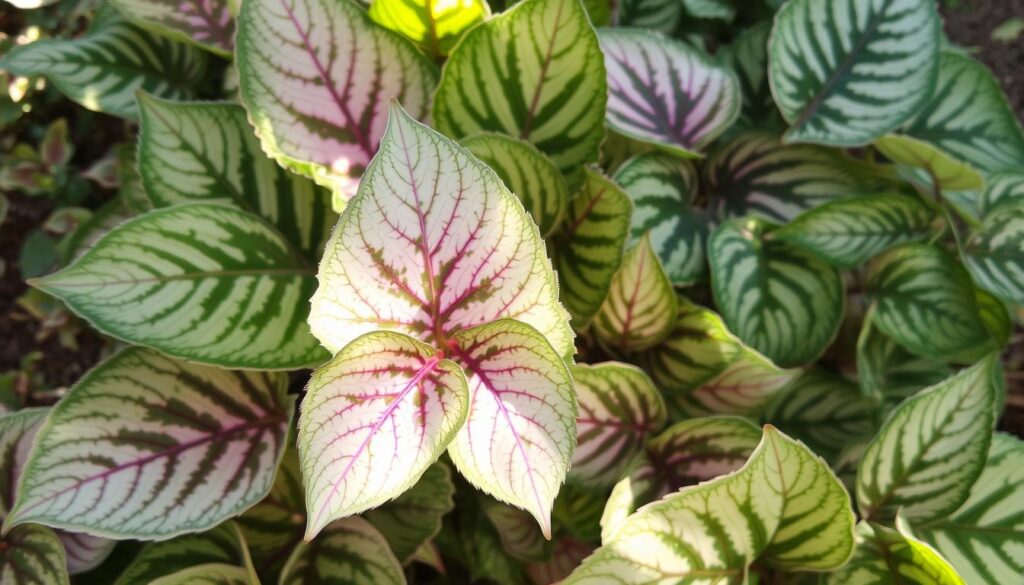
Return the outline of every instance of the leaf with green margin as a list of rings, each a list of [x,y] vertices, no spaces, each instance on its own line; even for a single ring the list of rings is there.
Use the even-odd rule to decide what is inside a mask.
[[[298,455],[293,436],[289,436],[288,443],[270,492],[262,500],[236,519],[249,548],[258,572],[270,581],[275,581],[290,550],[301,541],[305,531],[306,515],[303,489]]]
[[[598,36],[605,59],[609,97],[606,121],[610,128],[631,138],[650,143],[681,156],[694,156],[727,129],[738,117],[741,105],[739,84],[732,70],[717,65],[698,49],[676,40],[649,31],[616,28],[600,30]]]
[[[634,210],[631,221],[630,237],[631,245],[649,232],[652,245],[673,285],[691,285],[704,278],[707,271],[705,247],[712,221],[704,211],[693,206],[699,190],[699,176],[690,162],[662,153],[649,153],[629,159],[615,172],[614,179],[633,200]]]
[[[372,0],[369,9],[370,19],[377,24],[393,31],[410,40],[435,59],[446,57],[466,32],[479,23],[490,17],[490,8],[485,0],[461,0],[457,2],[438,0]]]
[[[232,371],[175,361],[147,349],[129,348],[100,364],[83,377],[54,408],[37,437],[20,483],[16,504],[4,523],[5,529],[31,522],[113,538],[168,538],[181,533],[205,530],[253,505],[269,491],[282,453],[293,409],[292,400],[286,396],[287,378],[279,373]]]
[[[388,542],[393,552],[402,564],[408,564],[420,548],[429,543],[434,536],[440,531],[443,517],[454,508],[453,495],[455,489],[451,479],[451,473],[448,465],[439,461],[428,468],[413,487],[395,499],[375,509],[368,511],[362,516],[378,529]]]
[[[737,472],[700,485],[687,488],[645,507],[628,518],[614,534],[565,581],[565,585],[614,582],[623,584],[661,582],[742,581],[754,559],[773,567],[788,570],[830,570],[845,563],[854,549],[854,519],[847,493],[824,462],[799,443],[767,425],[761,441],[746,464]]]
[[[783,115],[791,126],[785,137],[789,142],[812,142],[834,146],[852,146],[863,145],[895,129],[914,116],[928,100],[935,88],[939,61],[940,21],[934,0],[835,0],[828,2],[813,0],[791,0],[777,12],[769,46],[769,74],[772,92]]]
[[[783,367],[804,365],[817,359],[836,336],[841,323],[844,307],[843,281],[837,271],[801,249],[772,237],[774,226],[761,220],[750,218],[726,222],[719,226],[711,236],[708,247],[714,297],[726,324],[743,341]]]
[[[649,235],[645,235],[626,253],[621,266],[612,279],[608,294],[593,322],[593,330],[598,340],[604,345],[624,353],[634,353],[650,349],[666,338],[673,328],[678,310],[678,301],[673,287],[652,248]]]
[[[919,392],[895,409],[866,450],[858,467],[857,490],[858,507],[864,519],[891,520],[898,511],[912,522],[926,522],[944,517],[958,508],[967,498],[972,485],[982,470],[989,447],[995,416],[994,402],[1002,384],[1001,368],[996,358],[992,356],[928,389]]]
[[[568,207],[569,191],[567,183],[554,163],[530,143],[500,134],[484,133],[462,139],[460,143],[495,172],[513,194],[517,195],[538,226],[542,237],[547,237],[559,226]]]
[[[665,402],[645,372],[634,366],[617,362],[607,362],[593,365],[576,365],[571,370],[580,413],[577,419],[577,445],[568,479],[587,485],[596,486],[610,486],[623,476],[623,472],[635,455],[642,450],[649,436],[664,426],[667,417]]]
[[[223,56],[231,56],[234,46],[235,23],[231,11],[231,0],[111,0],[110,4],[126,17],[142,27],[181,42],[193,43]]]
[[[184,535],[168,540],[146,544],[142,550],[132,561],[113,585],[148,585],[160,577],[168,576],[195,565],[214,564],[226,564],[240,567],[244,562],[244,554],[237,533],[230,523],[226,522],[206,532]]]
[[[902,131],[909,136],[936,146],[952,156],[986,172],[995,172],[1015,169],[1024,165],[1024,130],[1011,109],[997,81],[985,66],[958,52],[946,51],[941,54],[937,87],[929,100]]]
[[[47,527],[33,524],[16,527],[5,533],[0,540],[0,583],[15,585],[68,585],[69,579],[66,565],[64,548],[55,533]]]
[[[1018,305],[1024,305],[1024,203],[1015,206],[1003,205],[987,214],[980,229],[973,234],[965,244],[963,252],[964,261],[972,277],[981,287],[1008,302]]]
[[[768,64],[767,47],[773,24],[769,21],[763,21],[740,32],[729,45],[724,46],[719,53],[722,62],[731,67],[736,74],[740,85],[742,102],[739,124],[751,127],[756,126],[761,128],[778,125],[782,129],[781,116],[775,104],[768,81],[767,68]]]
[[[551,548],[550,543],[542,533],[537,524],[528,512],[493,500],[489,500],[482,503],[484,513],[494,526],[503,548],[510,556],[521,561],[536,562],[547,560],[551,554]]]
[[[994,349],[980,316],[973,284],[967,271],[955,258],[943,249],[929,244],[907,244],[890,250],[877,258],[868,268],[867,283],[868,295],[876,305],[873,322],[881,331],[915,354],[947,360],[967,351],[984,351]]]
[[[633,210],[633,203],[617,184],[594,171],[585,169],[583,188],[570,200],[567,218],[560,230],[554,234],[549,249],[559,281],[562,301],[572,316],[572,325],[579,329],[587,326],[607,296],[614,275],[621,265]]]
[[[240,96],[266,152],[285,168],[310,177],[345,197],[355,192],[355,184],[378,148],[378,144],[385,131],[388,99],[398,99],[416,118],[426,118],[437,74],[434,66],[406,39],[373,23],[362,7],[354,0],[302,0],[298,3],[281,0],[253,0],[244,2],[238,20],[236,65],[239,72]]]
[[[1007,171],[993,174],[989,176],[985,190],[980,194],[978,206],[980,213],[983,217],[1003,206],[1018,207],[1024,205],[1024,171]]]
[[[349,517],[332,523],[311,542],[303,542],[296,548],[287,562],[279,581],[280,585],[304,585],[310,583],[372,583],[376,585],[404,585],[406,581],[401,565],[390,549],[386,540],[369,522],[358,517]]]
[[[981,174],[972,166],[948,155],[930,144],[912,137],[898,134],[889,134],[875,140],[874,146],[885,156],[896,163],[923,170],[929,174],[942,190],[959,191],[981,189],[985,183]]]
[[[604,131],[603,125],[607,95],[603,61],[596,36],[580,0],[525,0],[469,31],[453,52],[444,68],[434,101],[433,116],[436,127],[446,135],[459,138],[483,132],[499,132],[528,141],[550,157],[564,174],[585,163],[596,161]]]
[[[65,95],[88,109],[131,119],[138,117],[135,93],[140,89],[165,98],[178,100],[194,98],[197,87],[205,76],[207,62],[206,55],[200,50],[141,30],[116,17],[111,17],[79,39],[47,39],[14,48],[0,59],[0,68],[21,76],[44,75]]]
[[[683,3],[679,0],[620,0],[618,8],[616,26],[631,27],[655,30],[667,34],[671,34],[678,28],[683,16]]]
[[[304,321],[308,310],[305,301],[316,287],[309,264],[273,227],[260,218],[239,209],[216,204],[195,203],[156,210],[126,222],[106,234],[97,244],[64,270],[30,281],[33,286],[59,298],[103,333],[181,358],[233,368],[296,369],[319,363],[326,357]]]
[[[286,172],[264,155],[247,121],[245,110],[236,104],[207,102],[189,103],[173,102],[139,93],[141,124],[139,144],[139,170],[145,190],[155,207],[165,207],[188,202],[213,202],[233,205],[262,217],[272,224],[311,261],[318,260],[337,217],[331,209],[330,193],[307,179]]]
[[[931,209],[915,198],[892,194],[839,199],[805,212],[789,223],[771,233],[771,238],[791,243],[805,249],[832,265],[844,269],[854,268],[886,250],[903,243],[925,240],[937,232],[936,219]]]
[[[588,542],[596,542],[600,536],[600,519],[608,493],[606,489],[596,489],[570,482],[563,486],[556,499],[552,513],[553,519],[559,529],[558,532]]]
[[[1024,544],[1024,501],[1019,496],[1021,487],[1024,483],[1024,443],[1018,437],[996,432],[993,438],[984,468],[972,487],[969,498],[955,511],[947,517],[908,527],[912,535],[934,546],[970,584],[1000,585],[1012,582],[1024,573],[1024,562],[1018,552]]]
[[[148,585],[253,585],[246,570],[240,567],[230,565],[213,563],[209,564],[194,566],[164,577],[158,578]]]
[[[861,523],[857,530],[857,545],[851,561],[839,570],[826,576],[828,585],[894,585],[965,585],[963,580],[941,555],[924,543],[877,524]]]

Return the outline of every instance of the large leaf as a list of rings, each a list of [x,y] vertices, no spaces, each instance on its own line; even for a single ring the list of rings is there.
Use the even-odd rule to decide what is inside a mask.
[[[147,544],[136,556],[116,581],[114,585],[147,585],[159,578],[174,574],[192,566],[214,564],[241,566],[244,561],[244,555],[238,533],[230,522],[221,524],[211,530],[197,534],[188,534],[164,541]]]
[[[359,194],[350,202],[333,234],[320,266],[320,286],[313,297],[310,324],[322,344],[334,353],[365,332],[384,329],[405,333],[443,348],[457,330],[503,318],[513,318],[531,325],[547,337],[560,356],[573,354],[573,335],[564,309],[558,303],[556,282],[536,227],[517,200],[502,184],[497,176],[463,149],[407,116],[398,106],[393,106],[388,130],[377,155],[361,182]]]
[[[4,523],[7,528],[31,522],[118,538],[166,538],[180,533],[207,529],[255,504],[270,490],[292,414],[292,401],[285,396],[287,381],[283,374],[232,371],[178,362],[146,349],[130,347],[93,369],[55,406],[39,434],[20,484],[16,505]]]
[[[589,324],[606,297],[614,275],[621,265],[629,230],[629,221],[634,209],[629,198],[614,182],[589,169],[584,171],[584,182],[581,189],[570,202],[567,219],[561,230],[554,235],[550,248],[553,264],[558,275],[561,299],[572,316],[574,327],[581,328]]]
[[[65,270],[31,281],[34,286],[59,298],[104,333],[181,358],[228,367],[295,369],[320,362],[325,357],[304,320],[308,309],[305,302],[315,285],[309,263],[276,230],[258,217],[238,209],[217,204],[188,204],[153,211],[118,226]]]
[[[630,197],[634,204],[630,233],[632,242],[636,242],[646,233],[650,234],[651,243],[669,278],[676,285],[691,285],[706,275],[705,246],[711,223],[705,211],[692,207],[699,189],[699,180],[693,165],[689,162],[667,154],[652,153],[637,156],[627,161],[616,171],[614,179]]]
[[[866,450],[859,465],[857,479],[857,501],[862,517],[877,520],[890,520],[898,509],[910,522],[926,522],[947,516],[963,503],[984,465],[995,420],[995,399],[1002,391],[1002,375],[996,359],[990,356],[978,364],[908,399],[893,412]]]
[[[375,507],[405,492],[444,451],[466,419],[470,400],[465,377],[457,365],[440,357],[433,348],[399,333],[381,331],[367,334],[350,343],[330,361],[315,372],[308,385],[300,419],[298,441],[309,519],[305,540],[309,540],[332,521]]]
[[[970,584],[1001,585],[1012,582],[1024,573],[1024,561],[1019,552],[1024,544],[1024,499],[1020,498],[1020,490],[1024,482],[1024,442],[1010,435],[995,433],[983,471],[974,484],[967,500],[952,514],[912,527],[913,534],[934,546]]]
[[[479,25],[465,35],[445,66],[434,104],[433,117],[437,128],[447,135],[459,138],[486,131],[499,132],[529,141],[550,157],[563,172],[571,171],[580,164],[595,161],[604,132],[603,125],[607,95],[604,66],[596,36],[580,0],[524,0],[503,13]]]
[[[304,0],[295,3],[278,0],[243,1],[238,23],[237,54],[241,98],[266,152],[282,165],[348,195],[355,191],[354,184],[372,157],[385,130],[388,99],[396,98],[417,118],[425,118],[430,109],[430,95],[436,79],[435,67],[407,41],[390,31],[373,24],[362,7],[354,0]]]
[[[928,585],[965,585],[964,581],[949,564],[946,560],[927,545],[913,538],[905,536],[893,530],[876,524],[862,523],[857,530],[857,547],[849,563],[838,571],[827,576],[827,584],[832,585]]]
[[[137,22],[141,26],[154,29],[158,33],[163,34],[180,41],[194,42],[219,54],[230,56],[234,46],[234,36],[235,28],[229,0],[187,0],[180,2],[173,0],[111,0],[110,4],[127,17]]]
[[[813,253],[832,265],[847,269],[854,268],[880,253],[898,244],[927,239],[935,230],[933,212],[917,199],[893,194],[851,198],[830,202],[805,213],[773,233],[773,238],[793,243]]]
[[[455,488],[451,479],[451,473],[448,465],[438,462],[428,468],[413,487],[397,498],[382,506],[367,512],[364,517],[379,530],[388,542],[396,557],[405,564],[438,533],[442,525],[442,517],[453,509],[454,503],[452,498]]]
[[[311,583],[372,583],[376,585],[404,585],[406,581],[401,566],[389,548],[386,539],[370,524],[357,516],[334,522],[313,541],[299,544],[287,562],[281,576],[280,585],[305,585]]]
[[[129,118],[138,117],[135,94],[140,89],[157,96],[178,100],[192,98],[206,71],[206,58],[202,50],[148,33],[112,16],[96,26],[83,37],[74,40],[54,39],[37,41],[11,50],[0,61],[0,68],[21,76],[45,75],[62,93],[89,109]]]
[[[439,0],[373,0],[369,9],[369,16],[376,23],[400,34],[414,42],[434,58],[442,58],[449,54],[464,33],[490,16],[490,8],[485,0],[468,0],[457,2],[446,2]]]
[[[1024,204],[998,206],[995,211],[989,212],[979,230],[966,242],[964,252],[964,261],[973,278],[980,286],[1006,301],[1018,305],[1024,305]]]
[[[69,578],[65,560],[65,553],[61,542],[53,531],[43,526],[30,524],[15,527],[0,538],[0,583],[15,585],[68,585]]]
[[[577,447],[569,475],[570,479],[593,485],[610,485],[619,479],[632,459],[642,448],[648,437],[664,425],[666,418],[664,401],[646,374],[638,368],[620,363],[608,362],[591,366],[577,365],[571,371],[578,398],[580,415],[577,419]]]
[[[851,146],[865,144],[899,126],[909,119],[927,102],[935,87],[937,75],[940,20],[933,0],[794,0],[785,4],[777,14],[769,48],[769,75],[776,102],[791,127],[786,136],[788,141],[813,142],[837,146]]]
[[[336,218],[331,209],[330,194],[307,179],[289,174],[264,155],[246,119],[245,110],[237,105],[224,103],[182,103],[163,100],[140,93],[141,130],[139,144],[139,169],[146,192],[155,207],[164,207],[186,202],[213,202],[231,204],[261,216],[273,225],[312,260],[318,260]]]
[[[804,365],[818,358],[835,336],[840,326],[844,307],[843,283],[837,271],[801,249],[771,237],[773,226],[757,219],[731,221],[721,225],[711,236],[708,247],[712,276],[712,288],[716,302],[729,329],[745,342],[782,366]]]

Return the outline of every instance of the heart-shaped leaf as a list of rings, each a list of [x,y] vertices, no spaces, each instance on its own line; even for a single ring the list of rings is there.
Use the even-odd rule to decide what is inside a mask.
[[[192,42],[224,56],[230,56],[234,46],[235,25],[228,0],[186,0],[182,2],[171,0],[111,0],[110,4],[129,19],[138,22],[140,26],[153,29],[158,33],[183,42]]]
[[[413,487],[394,500],[364,514],[364,518],[376,527],[385,538],[398,559],[405,564],[440,531],[442,524],[442,517],[454,508],[453,495],[455,488],[452,482],[449,466],[440,461],[428,468]]]
[[[166,538],[180,533],[205,530],[255,504],[270,490],[292,414],[292,404],[285,394],[287,379],[283,374],[235,371],[177,362],[147,349],[129,348],[94,368],[55,406],[39,434],[22,478],[15,506],[5,522],[6,529],[31,522],[117,538]]]
[[[296,548],[287,562],[281,576],[279,585],[304,585],[310,583],[357,582],[384,585],[404,585],[406,580],[401,566],[389,548],[386,539],[370,524],[358,516],[335,521],[313,541],[300,543]]]
[[[837,146],[863,145],[896,128],[912,117],[927,101],[935,88],[939,62],[940,22],[934,0],[835,0],[828,2],[813,0],[795,0],[785,4],[777,13],[769,47],[769,73],[773,95],[782,113],[791,126],[786,136],[787,141],[812,142]]]
[[[612,129],[634,139],[644,141],[686,156],[692,156],[725,131],[739,115],[741,99],[738,81],[730,70],[717,65],[697,49],[681,42],[646,31],[626,29],[601,29],[599,38],[607,69],[608,99],[607,122]]]
[[[241,98],[266,152],[281,164],[343,194],[344,199],[355,192],[354,185],[376,151],[385,129],[388,99],[399,99],[416,118],[425,118],[430,108],[430,96],[437,78],[435,67],[404,38],[373,23],[356,0],[309,0],[298,4],[279,0],[255,0],[243,2],[238,21],[237,54]]]
[[[828,585],[889,585],[895,583],[910,585],[965,585],[964,581],[941,555],[927,545],[911,537],[906,536],[886,527],[871,523],[861,523],[857,530],[857,545],[853,556],[847,565],[826,577]]]
[[[375,0],[370,4],[369,15],[374,22],[411,40],[435,59],[448,55],[463,35],[467,31],[490,16],[490,8],[485,0],[469,0],[457,2],[445,2],[438,0]]]
[[[980,286],[1006,301],[1018,305],[1024,305],[1024,204],[1001,206],[986,216],[980,229],[966,242],[964,250],[964,261],[974,279]]]
[[[0,540],[0,582],[18,585],[24,584],[68,585],[69,581],[64,549],[61,542],[54,532],[47,527],[33,524],[23,525],[6,532]]]
[[[238,531],[228,522],[219,525],[211,530],[197,534],[188,534],[164,541],[147,544],[131,562],[116,581],[114,585],[149,585],[157,579],[174,574],[193,566],[214,564],[240,566],[245,562]]]
[[[467,32],[446,63],[434,103],[433,117],[438,130],[458,139],[482,132],[499,132],[528,141],[550,157],[563,173],[572,171],[581,164],[595,161],[604,132],[603,125],[607,95],[604,66],[596,36],[580,0],[525,0]]]

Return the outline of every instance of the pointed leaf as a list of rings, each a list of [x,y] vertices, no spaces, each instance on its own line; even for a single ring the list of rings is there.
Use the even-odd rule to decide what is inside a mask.
[[[987,215],[982,226],[966,243],[964,251],[964,261],[976,283],[1005,301],[1018,305],[1024,305],[1024,203],[1015,206],[1003,205]]]
[[[536,518],[546,538],[551,536],[550,514],[552,503],[563,481],[575,447],[577,407],[570,374],[563,361],[541,334],[527,325],[511,320],[502,320],[459,332],[452,340],[453,357],[467,373],[472,400],[469,418],[448,450],[456,466],[471,483],[500,500],[525,509]]]
[[[287,380],[283,374],[231,371],[174,361],[149,350],[131,347],[94,368],[55,406],[39,434],[20,484],[16,505],[4,524],[8,527],[33,522],[115,538],[166,538],[180,533],[207,529],[257,503],[270,488],[291,418],[292,404],[285,394]]]
[[[308,310],[305,303],[315,285],[307,262],[271,226],[255,216],[235,208],[214,204],[188,204],[157,210],[131,220],[109,232],[68,268],[33,281],[34,286],[60,299],[104,333],[181,358],[228,367],[295,369],[320,362],[325,355],[303,321]]]
[[[43,526],[30,524],[16,527],[0,538],[0,583],[15,585],[68,585],[69,581],[63,546],[53,531]]]
[[[564,174],[581,164],[596,161],[602,137],[606,98],[605,73],[596,36],[580,0],[525,0],[468,32],[447,61],[436,95],[433,116],[437,128],[446,135],[459,138],[483,132],[498,132],[526,140],[550,157]]]
[[[206,564],[192,567],[155,580],[149,585],[252,585],[247,573],[244,568],[223,564]]]
[[[241,99],[267,153],[285,167],[314,179],[319,183],[351,195],[357,180],[374,154],[385,129],[388,99],[397,98],[416,118],[425,118],[430,106],[430,95],[436,80],[436,70],[407,40],[372,23],[364,9],[353,0],[306,0],[296,3],[273,0],[244,1],[238,21],[237,54]]]
[[[975,168],[952,157],[928,143],[908,136],[897,134],[890,134],[880,138],[874,142],[874,146],[889,159],[899,164],[921,169],[929,175],[931,180],[937,182],[941,189],[951,191],[976,190],[984,187],[984,179]]]
[[[331,523],[314,541],[300,544],[294,551],[285,566],[280,581],[280,585],[304,585],[308,583],[372,583],[376,585],[404,585],[406,581],[401,566],[389,548],[386,539],[371,525],[360,517],[351,517]]]
[[[442,58],[450,53],[464,33],[490,16],[490,8],[484,0],[466,0],[458,2],[444,2],[440,0],[373,0],[369,9],[369,16],[374,22],[403,36],[414,42],[428,54],[436,58]]]
[[[826,578],[829,585],[846,585],[854,583],[861,585],[965,585],[964,581],[948,563],[929,546],[915,539],[879,525],[863,523],[857,529],[857,545],[854,555],[846,566]]]
[[[786,136],[787,141],[812,142],[836,146],[851,146],[864,144],[896,128],[912,117],[932,94],[938,73],[939,19],[934,0],[836,0],[827,3],[814,0],[795,0],[785,4],[777,13],[769,47],[769,73],[774,99],[791,127]]]
[[[196,565],[217,564],[240,566],[243,562],[243,555],[237,533],[230,523],[224,523],[208,531],[197,534],[188,534],[164,541],[147,544],[128,566],[117,580],[115,585],[148,585],[160,577],[168,576]]]
[[[222,55],[230,56],[234,46],[235,27],[228,0],[186,0],[181,2],[173,0],[111,0],[110,4],[116,8],[119,12],[143,27],[152,29],[156,32],[182,42],[193,42],[203,47]]]
[[[443,516],[454,508],[453,495],[455,488],[452,482],[450,468],[442,462],[437,462],[426,470],[417,483],[410,489],[394,500],[364,514],[364,518],[376,527],[385,538],[398,559],[404,564],[409,562],[420,548],[427,544],[441,529]]]
[[[739,84],[731,70],[717,65],[698,49],[678,41],[649,32],[632,29],[602,29],[599,38],[605,59],[609,95],[607,121],[610,128],[627,136],[688,156],[700,151],[730,126],[739,114],[741,103]]]
[[[972,485],[982,470],[989,447],[995,415],[994,401],[1002,386],[1002,375],[996,359],[991,357],[928,389],[921,391],[903,403],[892,413],[862,457],[857,476],[857,492],[858,508],[864,518],[888,520],[899,510],[910,522],[925,522],[944,517],[958,508],[967,498]]]

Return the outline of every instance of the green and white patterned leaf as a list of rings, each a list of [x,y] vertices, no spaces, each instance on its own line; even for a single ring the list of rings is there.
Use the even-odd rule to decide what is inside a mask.
[[[386,540],[371,524],[359,517],[350,517],[331,523],[314,541],[300,543],[287,562],[279,581],[280,585],[305,585],[309,583],[337,584],[356,583],[372,583],[376,585],[404,585],[406,580],[401,566],[389,548]]]
[[[145,28],[153,29],[157,33],[185,42],[191,42],[225,56],[230,56],[234,46],[234,20],[228,0],[186,0],[182,1],[168,0],[111,0],[110,4],[122,14]]]
[[[331,352],[337,352],[354,339],[369,331],[390,330],[407,334],[442,348],[454,333],[462,329],[504,318],[514,318],[539,330],[562,357],[574,353],[573,336],[566,312],[557,301],[558,288],[537,229],[519,202],[492,171],[459,146],[410,118],[395,104],[380,150],[361,181],[359,193],[348,205],[329,243],[319,269],[320,285],[312,299],[310,322],[313,332]]]
[[[297,450],[293,437],[289,436],[288,443],[270,491],[262,500],[236,519],[259,573],[269,578],[276,578],[286,558],[281,551],[288,551],[301,541],[305,531],[306,515],[304,496]]]
[[[436,58],[442,58],[449,54],[461,37],[470,29],[490,16],[490,8],[485,0],[462,0],[458,2],[447,2],[440,0],[372,0],[369,9],[369,16],[374,22],[403,36],[414,42],[428,54]]]
[[[878,258],[869,266],[868,291],[876,306],[873,322],[884,333],[915,354],[944,359],[954,357],[966,351],[993,349],[989,336],[981,319],[973,285],[967,270],[942,248],[926,244],[908,244],[890,250]]]
[[[304,368],[321,361],[325,356],[304,321],[308,310],[306,303],[315,285],[308,262],[275,229],[258,217],[238,209],[217,204],[188,204],[157,210],[128,221],[106,234],[97,244],[64,270],[32,281],[33,286],[59,298],[104,333],[181,358],[228,367],[278,369]]]
[[[1003,206],[1016,207],[1024,205],[1024,171],[1008,171],[993,174],[989,176],[985,190],[980,194],[978,206],[980,213],[983,217]]]
[[[849,563],[836,572],[826,576],[828,585],[945,585],[965,585],[964,581],[948,563],[931,547],[913,538],[876,524],[862,523],[857,528],[857,545],[854,554]]]
[[[854,268],[886,250],[902,243],[924,240],[935,233],[935,219],[931,210],[917,199],[893,194],[842,199],[830,202],[802,214],[791,222],[772,233],[771,238],[791,243],[813,253],[830,264],[845,269]]]
[[[699,186],[699,179],[692,163],[666,154],[652,153],[635,157],[625,162],[616,172],[614,179],[631,198],[634,205],[630,233],[632,243],[648,232],[652,244],[670,280],[676,285],[690,285],[705,277],[707,272],[705,246],[712,222],[704,211],[693,207]]]
[[[147,349],[129,348],[94,368],[55,406],[39,434],[20,483],[16,505],[4,524],[8,528],[32,522],[114,538],[166,538],[186,532],[205,530],[255,504],[269,491],[285,442],[292,411],[292,401],[286,397],[287,378],[282,374],[235,371],[177,362]]]
[[[739,122],[748,127],[780,126],[781,118],[772,96],[767,74],[768,58],[767,50],[769,37],[772,29],[771,21],[765,21],[741,31],[730,44],[722,48],[719,54],[723,63],[731,67],[736,74],[741,91],[742,104]]]
[[[1024,164],[1024,130],[1009,105],[999,83],[985,66],[958,52],[946,51],[941,54],[937,87],[929,100],[903,132],[912,137],[937,146],[952,156],[986,172],[993,172],[1018,169]]]
[[[649,236],[645,236],[631,249],[626,253],[621,266],[612,279],[608,294],[593,322],[593,329],[600,343],[625,353],[634,353],[651,348],[666,338],[673,328],[678,310],[678,301],[672,285],[652,247]]]
[[[217,564],[240,566],[244,563],[244,555],[238,533],[229,521],[203,533],[182,535],[169,540],[146,544],[117,580],[114,585],[148,585],[160,577],[168,576],[196,565]]]
[[[621,265],[628,236],[630,219],[633,213],[633,206],[629,198],[616,183],[593,171],[585,169],[583,188],[570,200],[567,218],[560,231],[553,236],[550,253],[559,280],[561,299],[572,316],[573,327],[580,329],[588,325],[606,298],[614,275]]]
[[[237,54],[241,98],[266,152],[280,164],[348,197],[355,192],[355,184],[374,154],[385,131],[389,99],[398,99],[415,118],[425,118],[430,110],[430,96],[437,78],[435,67],[404,38],[373,23],[356,0],[304,0],[295,3],[276,0],[244,1],[238,21]]]
[[[794,0],[785,4],[777,13],[769,47],[769,74],[773,96],[791,127],[786,136],[786,141],[811,142],[836,146],[852,146],[865,144],[897,128],[917,113],[932,95],[938,74],[940,22],[934,0],[836,0],[829,2],[814,0]]]
[[[60,540],[53,531],[44,526],[30,524],[13,528],[0,539],[0,583],[7,585],[68,585],[69,578],[65,560],[65,552]]]
[[[503,548],[510,556],[521,561],[536,562],[546,560],[550,555],[551,551],[549,542],[542,533],[536,522],[528,512],[493,500],[482,502],[483,511],[494,526]]]
[[[445,65],[434,103],[433,118],[438,130],[457,139],[483,132],[498,132],[530,142],[550,157],[563,173],[571,172],[581,164],[596,161],[604,131],[603,124],[607,95],[604,66],[596,35],[580,0],[525,0],[473,29],[465,35]]]
[[[407,564],[441,529],[443,516],[454,508],[453,495],[455,488],[452,482],[450,468],[442,462],[438,462],[428,468],[413,487],[395,499],[375,509],[368,511],[362,516],[378,529],[388,542],[395,555],[403,564]]]
[[[857,477],[857,500],[863,518],[886,520],[893,518],[897,510],[910,522],[926,522],[947,516],[963,503],[984,465],[995,420],[995,400],[1001,391],[1002,375],[997,360],[992,355],[981,362],[930,388],[918,393],[895,409],[862,456]]]
[[[833,340],[841,323],[844,306],[843,282],[837,271],[801,249],[771,237],[773,225],[757,219],[730,220],[718,227],[709,240],[709,253],[714,297],[726,324],[740,339],[782,366],[796,366],[814,361]]]
[[[1018,305],[1024,305],[1024,203],[1013,206],[1004,205],[987,214],[980,229],[966,242],[964,252],[964,261],[970,273],[979,286],[1008,302]]]
[[[215,563],[195,566],[155,580],[149,585],[253,585],[246,570],[240,567]]]
[[[970,165],[950,156],[928,143],[908,136],[897,134],[889,134],[876,140],[873,145],[889,159],[896,163],[925,171],[933,184],[937,182],[939,189],[953,191],[978,190],[984,186],[984,179],[978,171]]]
[[[937,359],[917,356],[911,353],[880,331],[874,323],[874,307],[869,307],[868,312],[863,319],[863,325],[856,344],[856,365],[858,380],[862,394],[880,402],[884,412],[890,411],[897,404],[923,388],[937,384],[953,374],[953,370],[947,365]]]
[[[993,438],[984,469],[972,487],[970,495],[960,508],[948,516],[911,528],[913,535],[933,545],[970,584],[1000,585],[1012,582],[1024,573],[1024,558],[1020,552],[1024,542],[1024,501],[1020,497],[1020,490],[1024,482],[1024,443],[1011,435],[996,433]]]
[[[683,14],[683,3],[678,0],[622,0],[618,7],[617,20],[616,25],[621,26],[656,30],[666,34],[672,34],[680,24]]]
[[[550,235],[561,222],[568,206],[569,190],[566,181],[552,161],[530,143],[500,134],[486,133],[469,137],[461,141],[462,145],[494,171],[513,194],[517,195],[538,226],[542,237]]]
[[[741,100],[739,83],[731,70],[717,65],[698,49],[676,40],[647,31],[615,28],[601,30],[598,36],[605,59],[609,99],[606,119],[610,128],[631,138],[654,144],[667,150],[687,156],[700,151],[729,127],[739,115]]]
[[[147,195],[157,208],[188,202],[213,202],[233,205],[262,217],[272,224],[310,259],[318,260],[337,217],[331,210],[330,193],[307,179],[287,173],[264,154],[247,121],[245,110],[237,105],[225,103],[184,103],[162,100],[140,93],[141,130],[139,145],[139,169]]]
[[[169,99],[182,100],[194,97],[196,87],[204,77],[207,62],[205,54],[199,49],[148,33],[112,16],[77,40],[53,39],[37,41],[11,50],[0,61],[0,68],[21,76],[45,75],[62,93],[88,109],[133,119],[138,116],[135,93],[140,90]]]
[[[16,499],[18,482],[32,446],[37,431],[44,422],[49,411],[49,408],[27,408],[4,415],[0,419],[0,477],[0,515],[5,515],[12,509]]]
[[[571,370],[580,413],[577,419],[577,446],[568,478],[588,485],[609,486],[622,477],[625,469],[636,454],[641,451],[649,436],[660,429],[666,422],[666,411],[664,401],[648,376],[639,368],[622,363],[607,362],[590,366],[577,364]]]

